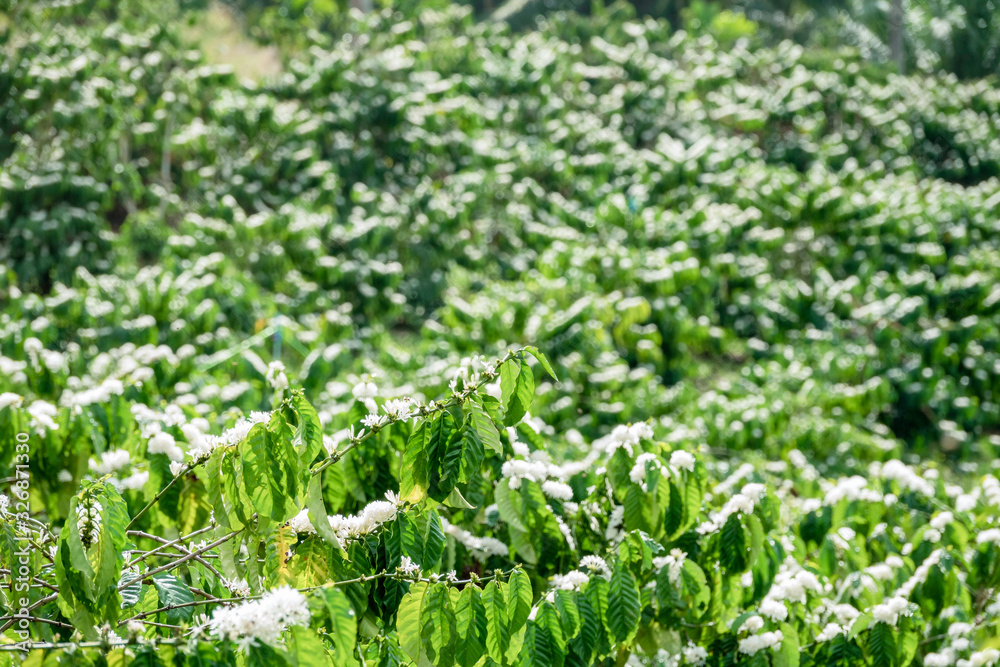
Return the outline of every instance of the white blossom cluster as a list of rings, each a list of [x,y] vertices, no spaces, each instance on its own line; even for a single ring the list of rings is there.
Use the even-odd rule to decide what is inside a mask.
[[[784,638],[781,630],[752,635],[739,640],[738,647],[739,652],[748,655],[752,655],[762,650],[769,649],[775,649],[779,647]]]
[[[184,451],[177,445],[173,436],[166,432],[159,432],[149,439],[147,446],[147,454],[164,454],[173,462],[179,463],[184,461]]]
[[[333,515],[328,517],[329,524],[340,540],[348,540],[372,533],[383,524],[394,520],[397,516],[399,501],[397,496],[391,492],[387,492],[386,496],[387,500],[379,500],[370,502],[359,514],[351,516]],[[298,533],[316,534],[316,530],[309,517],[308,509],[304,509],[287,522],[288,526]]]
[[[758,502],[762,499],[766,492],[766,488],[763,484],[751,483],[743,486],[740,493],[733,495],[719,511],[712,514],[708,520],[697,527],[697,532],[703,535],[712,533],[720,530],[730,516],[735,513],[752,514]]]
[[[633,447],[637,446],[642,440],[653,438],[653,431],[649,424],[644,422],[627,425],[616,426],[610,434],[594,442],[594,447],[606,452],[609,457],[619,448],[624,448],[630,457],[634,455]]]
[[[587,584],[590,578],[587,574],[578,570],[573,570],[561,575],[554,575],[552,579],[552,585],[554,589],[569,590],[578,590]]]
[[[906,598],[899,596],[894,596],[883,603],[876,605],[871,609],[873,621],[885,623],[890,626],[895,627],[900,615],[906,616],[910,616],[909,602]]]
[[[128,451],[121,449],[117,449],[101,453],[99,462],[92,458],[89,462],[89,468],[97,475],[102,476],[112,474],[126,467],[130,464],[131,457]]]
[[[276,643],[285,629],[290,626],[305,626],[309,624],[311,616],[305,596],[299,592],[286,586],[271,591],[258,600],[227,608],[220,608],[215,611],[209,625],[212,633],[220,639],[234,641],[244,648],[255,645],[259,642],[270,644]]]
[[[589,570],[592,572],[602,574],[600,575],[608,579],[611,575],[611,571],[605,560],[599,556],[595,555],[587,555],[582,558],[578,567]]]
[[[676,587],[680,584],[680,579],[682,568],[687,556],[686,552],[676,548],[671,550],[667,556],[659,557],[653,559],[653,564],[656,569],[660,570],[665,567],[668,568],[668,579],[672,585]]]
[[[441,519],[444,533],[453,537],[456,541],[465,546],[476,560],[483,563],[491,556],[507,557],[509,553],[509,548],[504,542],[492,537],[479,537],[466,530],[452,524],[442,517]]]
[[[268,422],[271,418],[271,413],[266,411],[253,411],[248,415],[242,418],[219,436],[206,434],[194,424],[186,429],[182,426],[182,431],[188,441],[188,455],[194,463],[206,460],[212,453],[216,449],[223,446],[234,446],[243,441],[254,426],[260,423]]]
[[[398,568],[404,575],[411,576],[419,576],[421,569],[420,564],[413,562],[411,558],[407,556],[401,556],[401,562]]]
[[[267,366],[267,371],[265,375],[265,379],[276,392],[280,392],[289,388],[289,381],[286,374],[286,370],[284,364],[279,361],[273,361]]]

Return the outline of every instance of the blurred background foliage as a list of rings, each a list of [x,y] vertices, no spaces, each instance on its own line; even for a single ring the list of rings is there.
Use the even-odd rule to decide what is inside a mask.
[[[869,61],[904,71],[947,72],[965,79],[996,75],[1000,66],[1000,0],[629,0],[638,16],[665,19],[674,30],[711,35],[723,46],[745,38],[760,46],[774,46],[786,39],[814,49],[856,48]],[[0,4],[0,24],[8,31],[13,24],[43,23],[55,19],[77,24],[117,22],[148,26],[150,18],[163,22],[185,18],[196,35],[198,23],[215,25],[214,36],[219,32],[218,18],[227,8],[245,31],[263,44],[279,46],[286,55],[340,37],[349,26],[345,16],[352,7],[364,11],[390,9],[410,18],[423,11],[444,9],[451,0],[163,0],[151,3],[138,0],[7,0]],[[504,19],[517,28],[532,27],[539,18],[561,11],[588,13],[602,10],[599,0],[470,0],[475,16],[480,20]]]

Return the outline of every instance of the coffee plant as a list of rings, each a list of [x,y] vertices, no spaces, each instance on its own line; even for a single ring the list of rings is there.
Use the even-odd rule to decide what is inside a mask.
[[[342,35],[307,33],[279,77],[254,84],[206,62],[176,27],[131,11],[115,19],[114,3],[49,4],[6,31],[0,67],[0,241],[0,665],[566,665],[980,667],[1000,662],[1000,229],[1000,95],[992,82],[901,76],[869,66],[855,51],[811,53],[789,43],[758,51],[677,32],[617,4],[585,18],[565,13],[526,32],[472,19],[467,9],[351,15]]]

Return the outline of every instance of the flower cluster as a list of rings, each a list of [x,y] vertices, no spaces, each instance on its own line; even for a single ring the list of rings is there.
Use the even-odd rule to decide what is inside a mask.
[[[284,630],[290,626],[303,626],[309,624],[311,616],[305,596],[299,592],[286,586],[272,590],[259,600],[244,603],[238,606],[217,609],[214,613],[209,625],[212,633],[220,639],[234,641],[243,647],[252,646],[260,642],[275,644]]]

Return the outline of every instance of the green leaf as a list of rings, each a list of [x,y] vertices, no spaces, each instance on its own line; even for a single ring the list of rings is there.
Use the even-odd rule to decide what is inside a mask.
[[[299,466],[301,470],[306,470],[317,456],[323,449],[323,428],[316,410],[305,398],[301,389],[294,389],[291,393],[290,403],[297,421],[294,441],[299,444]]]
[[[319,595],[322,599],[330,618],[332,630],[327,636],[334,643],[334,664],[338,667],[352,667],[358,663],[355,657],[355,651],[357,632],[357,618],[348,597],[340,587],[326,586],[316,590],[315,595]],[[415,633],[419,634],[419,625],[414,617],[413,629]],[[419,614],[419,602],[416,613]],[[419,635],[416,642],[419,644]]]
[[[456,625],[455,611],[452,604],[448,586],[443,583],[430,584],[424,595],[420,613],[421,635],[422,647],[431,663],[439,667],[451,667],[455,662],[455,654],[458,635]]]
[[[535,386],[533,373],[529,366],[522,360],[520,366],[520,371],[517,376],[515,387],[507,407],[504,423],[508,426],[513,426],[520,422],[530,408],[534,395]]]
[[[472,414],[466,416],[461,432],[461,462],[459,478],[460,482],[466,483],[475,475],[479,473],[484,456],[484,448],[474,421]]]
[[[588,665],[592,664],[594,655],[599,645],[602,633],[602,622],[590,601],[588,595],[578,594],[575,600],[576,607],[579,613],[579,619],[580,623],[579,630],[572,638],[569,645],[573,653],[579,660],[578,664]]]
[[[795,629],[787,623],[782,623],[781,628],[783,638],[782,642],[778,650],[774,654],[772,662],[773,667],[799,667],[800,661],[800,657],[798,635]]]
[[[558,667],[564,664],[565,656],[565,642],[557,612],[549,602],[541,602],[535,620],[530,622],[525,636],[524,645],[525,664],[534,667]]]
[[[450,493],[458,481],[462,457],[462,447],[456,423],[450,412],[444,411],[431,422],[426,448],[428,471],[428,482],[427,491],[428,495],[439,502],[443,501]]]
[[[505,478],[496,484],[494,495],[502,520],[512,528],[526,533],[526,528],[522,520],[520,513],[515,506],[515,499],[517,495],[511,492],[509,488],[508,480]]]
[[[893,629],[887,624],[883,622],[876,622],[870,628],[865,646],[865,650],[872,667],[893,667],[896,649],[893,634]]]
[[[397,630],[401,648],[414,663],[420,664],[423,650],[421,636],[421,610],[425,593],[428,588],[427,582],[415,582],[410,585],[410,590],[400,603],[397,618]]]
[[[748,562],[748,549],[746,533],[738,514],[733,512],[727,519],[721,530],[720,539],[720,564],[728,574],[737,574],[746,570]]]
[[[509,631],[512,635],[521,629],[529,616],[532,605],[533,595],[530,579],[525,571],[518,569],[510,573],[505,592],[506,604],[509,621]]]
[[[608,594],[608,616],[606,620],[606,626],[610,635],[615,641],[624,643],[630,641],[637,631],[641,609],[640,604],[640,595],[634,578],[626,566],[620,562],[615,565],[609,585]]]
[[[297,667],[327,667],[326,656],[326,648],[313,629],[293,625],[290,629],[291,640],[288,644],[288,652],[291,663]]]
[[[511,399],[515,392],[517,384],[517,379],[521,369],[520,362],[516,359],[511,359],[501,364],[500,371],[501,405],[506,410]]]
[[[153,583],[157,592],[161,607],[167,607],[194,602],[194,596],[189,587],[177,577],[166,574],[161,574],[153,577]],[[166,622],[170,624],[178,624],[191,619],[194,612],[195,606],[188,606],[183,608],[171,609],[165,612]]]
[[[400,500],[415,504],[426,498],[429,481],[427,448],[430,432],[426,420],[419,420],[413,427],[404,452],[400,474]]]
[[[483,445],[498,454],[502,454],[502,447],[497,429],[492,419],[487,413],[481,401],[478,396],[473,396],[467,404],[467,408],[477,433]]]
[[[455,657],[456,664],[462,667],[471,667],[476,664],[486,651],[487,621],[480,589],[474,585],[467,585],[460,594],[456,606],[456,627],[458,635]]]
[[[308,484],[306,500],[306,506],[308,510],[310,521],[321,538],[338,550],[342,547],[330,524],[323,497],[322,473],[311,476]]]
[[[483,590],[482,598],[487,622],[487,629],[486,646],[489,657],[494,661],[501,664],[505,664],[505,654],[510,641],[509,620],[504,592],[496,581],[490,581]]]
[[[435,567],[442,555],[446,544],[446,540],[440,516],[435,510],[427,511],[427,522],[422,533],[423,549],[420,560],[421,568],[425,570],[429,570]]]
[[[288,440],[274,433],[264,424],[256,424],[238,447],[243,473],[243,488],[259,516],[268,517],[276,522],[282,523],[296,514],[299,510],[297,499],[299,493],[298,476],[298,455]]]
[[[563,590],[557,590],[555,593],[555,603],[566,639],[573,639],[580,632],[581,621],[580,612],[576,602],[577,595],[571,591]]]
[[[548,359],[537,347],[531,346],[526,346],[524,349],[538,360],[544,369],[552,378],[554,380],[558,382],[558,378],[554,372]]]

